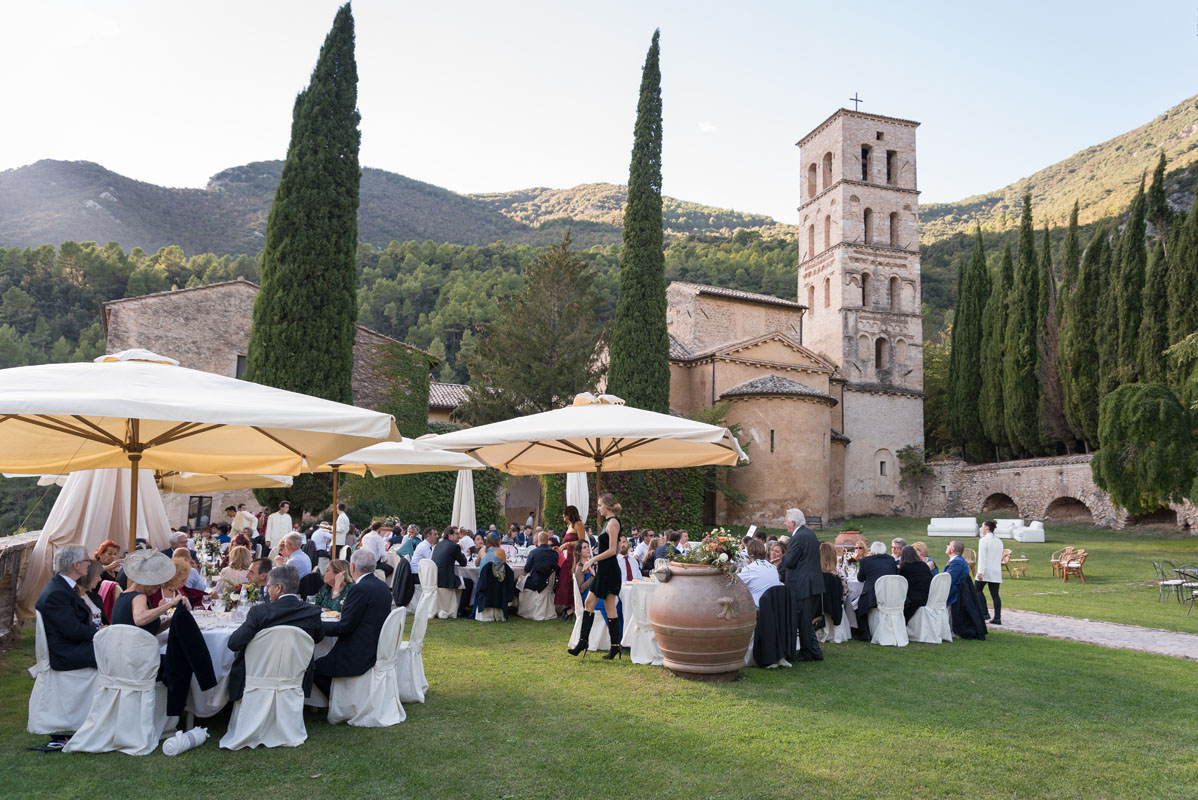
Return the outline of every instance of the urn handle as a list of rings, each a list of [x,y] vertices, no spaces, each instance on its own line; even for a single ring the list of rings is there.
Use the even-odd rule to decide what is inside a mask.
[[[733,597],[723,596],[716,601],[720,608],[719,612],[716,615],[718,619],[733,619],[739,615],[734,606],[735,601]]]

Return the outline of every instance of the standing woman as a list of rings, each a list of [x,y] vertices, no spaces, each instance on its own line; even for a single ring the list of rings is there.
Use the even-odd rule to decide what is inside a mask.
[[[597,503],[598,513],[607,520],[598,538],[597,552],[583,566],[583,570],[593,570],[596,576],[586,601],[579,639],[575,647],[568,650],[569,654],[576,656],[586,649],[594,619],[594,611],[598,601],[603,600],[606,619],[612,646],[604,659],[610,660],[621,654],[618,603],[622,580],[616,558],[618,552],[621,524],[617,514],[623,509],[611,494],[602,494]]]
[[[563,510],[563,520],[566,525],[566,531],[562,538],[562,545],[559,551],[559,575],[569,575],[573,573],[575,565],[574,557],[575,549],[572,543],[584,538],[585,530],[576,507],[568,504]],[[567,619],[572,616],[573,602],[572,588],[569,580],[559,580],[555,589],[555,607],[562,607],[562,619]]]

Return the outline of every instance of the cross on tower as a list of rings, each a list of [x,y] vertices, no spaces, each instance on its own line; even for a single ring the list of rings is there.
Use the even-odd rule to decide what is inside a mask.
[[[854,97],[850,98],[850,102],[853,102],[855,105],[854,109],[855,111],[859,110],[859,103],[864,101],[858,97],[855,91]]]

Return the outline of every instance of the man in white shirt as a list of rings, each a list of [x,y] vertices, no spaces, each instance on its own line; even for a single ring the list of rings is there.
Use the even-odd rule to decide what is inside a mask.
[[[331,525],[326,522],[321,522],[311,537],[318,555],[324,552],[324,557],[331,557],[330,550],[332,539]]]
[[[655,537],[655,533],[651,530],[644,530],[642,534],[641,538],[633,552],[633,556],[639,563],[643,565],[646,554],[648,550],[648,542]]]
[[[384,524],[380,521],[375,521],[371,526],[367,533],[363,536],[359,545],[359,549],[368,550],[374,554],[376,561],[382,560],[386,552],[387,547],[387,543],[381,532]],[[389,537],[391,529],[387,529],[386,535]]]
[[[692,546],[689,540],[689,534],[684,530],[680,532],[680,540],[676,547],[677,550],[682,553],[688,553]]]
[[[338,505],[338,511],[335,526],[338,543],[344,543],[348,544],[348,536],[350,532],[351,524],[348,516],[346,512],[346,506],[343,502]]]
[[[280,503],[278,511],[268,517],[265,532],[267,544],[277,547],[284,536],[290,534],[293,530],[293,521],[289,513],[290,503],[285,500]]]
[[[287,564],[295,566],[301,579],[313,570],[311,561],[301,549],[302,540],[299,534],[292,532],[284,536],[279,549],[279,554],[276,560],[276,566]]]
[[[761,596],[765,591],[774,586],[782,585],[777,568],[768,561],[764,544],[758,540],[752,539],[748,542],[747,549],[748,563],[739,571],[738,576],[749,590],[753,598],[755,605],[759,606]]]
[[[994,607],[993,616],[987,618],[991,625],[1001,625],[1001,600],[999,594],[1002,578],[1002,565],[1003,545],[995,533],[997,523],[994,519],[983,523],[982,529],[983,533],[978,545],[977,565],[975,579],[975,587],[982,606],[983,613],[987,612],[983,589],[988,586]]]
[[[238,507],[231,524],[232,536],[248,530],[251,537],[256,533],[257,523],[256,517],[247,510],[246,504],[242,503]]]
[[[640,579],[641,575],[640,565],[635,558],[629,554],[629,544],[627,538],[621,538],[619,544],[619,548],[617,556],[617,561],[622,581],[627,582]]]
[[[423,540],[416,547],[414,551],[410,562],[412,574],[416,577],[416,582],[419,583],[419,573],[418,568],[421,560],[432,557],[433,547],[436,543],[439,535],[435,529],[430,528],[426,533]]]

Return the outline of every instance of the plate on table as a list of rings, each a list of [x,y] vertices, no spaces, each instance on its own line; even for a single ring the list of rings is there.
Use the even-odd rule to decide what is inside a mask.
[[[330,621],[334,621],[339,620],[341,615],[340,612],[333,611],[329,610],[323,610],[321,613],[322,620]]]

